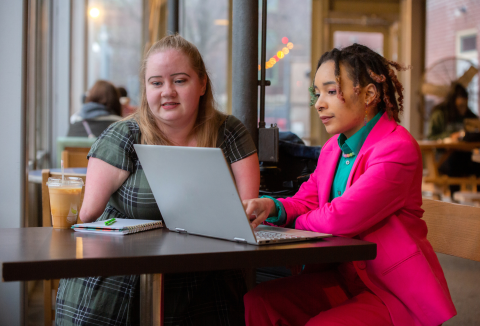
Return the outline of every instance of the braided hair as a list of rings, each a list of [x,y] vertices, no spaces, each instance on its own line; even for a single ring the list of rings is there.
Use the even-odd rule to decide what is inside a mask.
[[[356,43],[340,50],[336,48],[328,52],[324,53],[318,62],[316,72],[322,64],[330,60],[334,61],[335,67],[334,73],[336,78],[337,88],[337,97],[345,103],[341,87],[340,62],[346,67],[348,75],[353,81],[355,94],[360,94],[360,87],[364,87],[371,83],[375,85],[378,94],[375,100],[378,110],[385,110],[390,118],[393,118],[396,122],[400,122],[399,117],[399,113],[403,111],[403,86],[399,81],[392,67],[399,71],[404,71],[411,67],[404,67],[398,63],[387,59],[365,46]],[[395,91],[398,95],[398,102],[396,98]],[[313,93],[313,86],[309,91]]]

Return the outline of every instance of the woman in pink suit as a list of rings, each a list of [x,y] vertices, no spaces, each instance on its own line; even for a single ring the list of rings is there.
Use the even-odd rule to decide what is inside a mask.
[[[308,266],[298,275],[261,284],[244,297],[247,325],[390,325],[401,326],[424,325],[439,325],[456,314],[440,264],[427,238],[427,227],[422,219],[421,198],[422,163],[420,151],[416,141],[405,128],[397,124],[403,107],[403,89],[392,68],[403,69],[399,64],[386,59],[364,46],[355,44],[341,50],[335,49],[324,54],[319,61],[314,81],[312,96],[315,107],[328,133],[335,135],[323,146],[316,170],[293,198],[283,199],[263,198],[244,201],[244,205],[254,227],[263,222],[281,226],[294,225],[295,228],[366,240],[377,244],[377,257],[373,260],[352,262],[326,266]]]

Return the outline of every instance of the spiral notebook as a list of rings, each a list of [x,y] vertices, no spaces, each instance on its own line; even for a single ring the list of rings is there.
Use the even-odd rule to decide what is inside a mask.
[[[116,218],[116,222],[110,225],[105,225],[105,221],[99,221],[90,223],[78,224],[73,225],[72,229],[79,232],[87,232],[101,234],[119,235],[123,235],[140,232],[163,227],[163,224],[161,220],[148,220],[130,219],[126,219]]]

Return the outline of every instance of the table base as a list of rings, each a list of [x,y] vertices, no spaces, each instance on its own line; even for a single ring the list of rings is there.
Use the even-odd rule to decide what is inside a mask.
[[[164,297],[163,292],[164,278],[164,274],[141,274],[140,279],[140,325],[163,326],[163,301]]]

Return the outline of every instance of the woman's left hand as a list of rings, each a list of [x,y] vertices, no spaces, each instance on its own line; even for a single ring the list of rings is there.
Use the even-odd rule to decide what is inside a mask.
[[[272,199],[266,198],[257,198],[255,199],[245,200],[242,202],[246,213],[250,220],[252,220],[251,225],[253,229],[264,222],[269,216],[275,216],[277,212],[276,211],[275,203]]]

